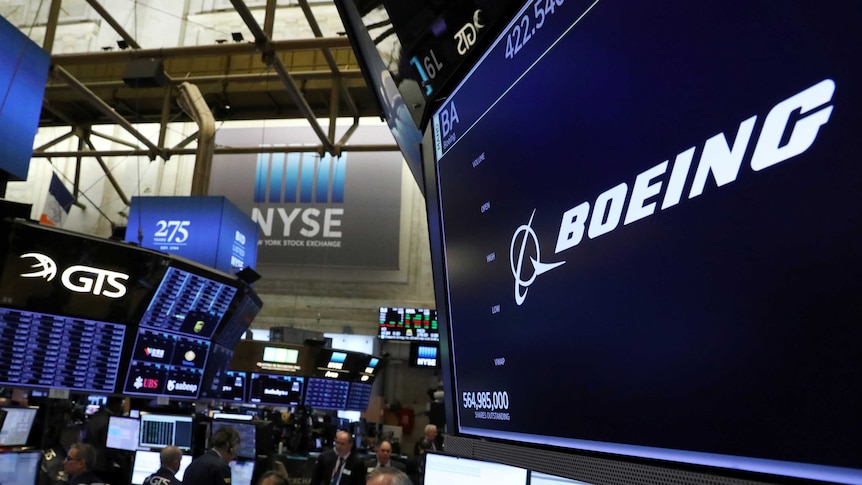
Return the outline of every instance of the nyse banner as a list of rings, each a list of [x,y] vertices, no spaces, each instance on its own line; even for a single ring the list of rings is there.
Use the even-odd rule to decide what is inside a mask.
[[[219,130],[216,142],[221,146],[248,146],[252,139],[265,153],[242,155],[223,155],[214,157],[209,193],[227,196],[255,222],[259,229],[258,266],[304,266],[379,269],[398,269],[401,199],[402,155],[398,152],[347,152],[338,157],[317,154],[314,149],[320,142],[309,127],[283,127],[279,128],[240,128]],[[364,127],[360,126],[349,140],[357,144],[393,143],[391,134],[385,126]],[[266,153],[273,147],[309,147],[308,151],[292,149],[288,152]]]

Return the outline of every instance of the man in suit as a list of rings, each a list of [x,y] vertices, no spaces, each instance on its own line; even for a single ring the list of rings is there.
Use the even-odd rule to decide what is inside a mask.
[[[383,440],[379,442],[376,454],[376,458],[373,458],[366,460],[366,465],[369,471],[375,468],[386,467],[392,467],[405,472],[405,464],[392,460],[391,461],[392,445],[388,440]]]
[[[184,473],[184,482],[188,484],[201,485],[230,485],[232,481],[231,470],[228,463],[236,459],[240,440],[240,434],[232,426],[223,426],[212,435],[211,448],[193,460]]]
[[[95,465],[97,453],[94,447],[88,444],[79,444],[72,445],[63,463],[65,473],[69,478],[68,485],[104,485],[105,481],[95,474],[92,470]]]
[[[351,436],[345,431],[341,430],[336,433],[334,449],[325,450],[319,457],[312,473],[311,485],[366,485],[366,466],[364,462],[353,450],[353,442]]]

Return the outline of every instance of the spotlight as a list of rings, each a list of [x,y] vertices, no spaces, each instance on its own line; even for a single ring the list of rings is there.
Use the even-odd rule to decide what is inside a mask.
[[[244,38],[241,32],[233,32],[232,34],[231,32],[232,39],[236,42],[241,42],[245,39]]]
[[[117,46],[122,50],[124,50],[128,48],[129,47],[128,43],[124,40],[123,41],[122,39],[117,41]]]
[[[226,39],[216,39],[217,44],[222,44],[226,42]]]

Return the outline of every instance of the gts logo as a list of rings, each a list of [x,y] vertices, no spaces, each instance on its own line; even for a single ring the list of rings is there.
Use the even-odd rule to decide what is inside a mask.
[[[81,265],[73,265],[64,270],[61,276],[61,282],[66,289],[79,293],[90,293],[97,296],[102,296],[110,298],[120,298],[126,294],[127,289],[121,282],[130,279],[127,274]],[[53,259],[43,254],[34,252],[22,254],[20,259],[32,258],[36,261],[30,266],[35,272],[21,274],[21,278],[43,278],[51,282],[57,274],[57,267]]]

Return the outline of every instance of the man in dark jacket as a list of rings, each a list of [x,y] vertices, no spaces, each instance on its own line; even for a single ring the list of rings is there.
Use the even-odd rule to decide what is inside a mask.
[[[334,449],[324,451],[319,457],[312,473],[311,485],[366,485],[366,466],[364,462],[353,450],[353,442],[351,436],[345,431],[341,430],[336,433]]]
[[[85,444],[73,444],[69,450],[63,464],[65,473],[69,478],[68,485],[103,485],[106,483],[101,478],[92,471],[96,461],[96,451],[91,445]]]
[[[229,463],[236,459],[240,440],[240,434],[231,426],[223,426],[213,434],[211,448],[193,460],[184,472],[184,483],[198,485],[230,485],[232,481],[231,471]]]
[[[182,485],[182,482],[176,479],[175,475],[179,470],[183,453],[181,449],[175,446],[167,446],[160,451],[160,462],[161,466],[159,470],[145,479],[143,485]]]

